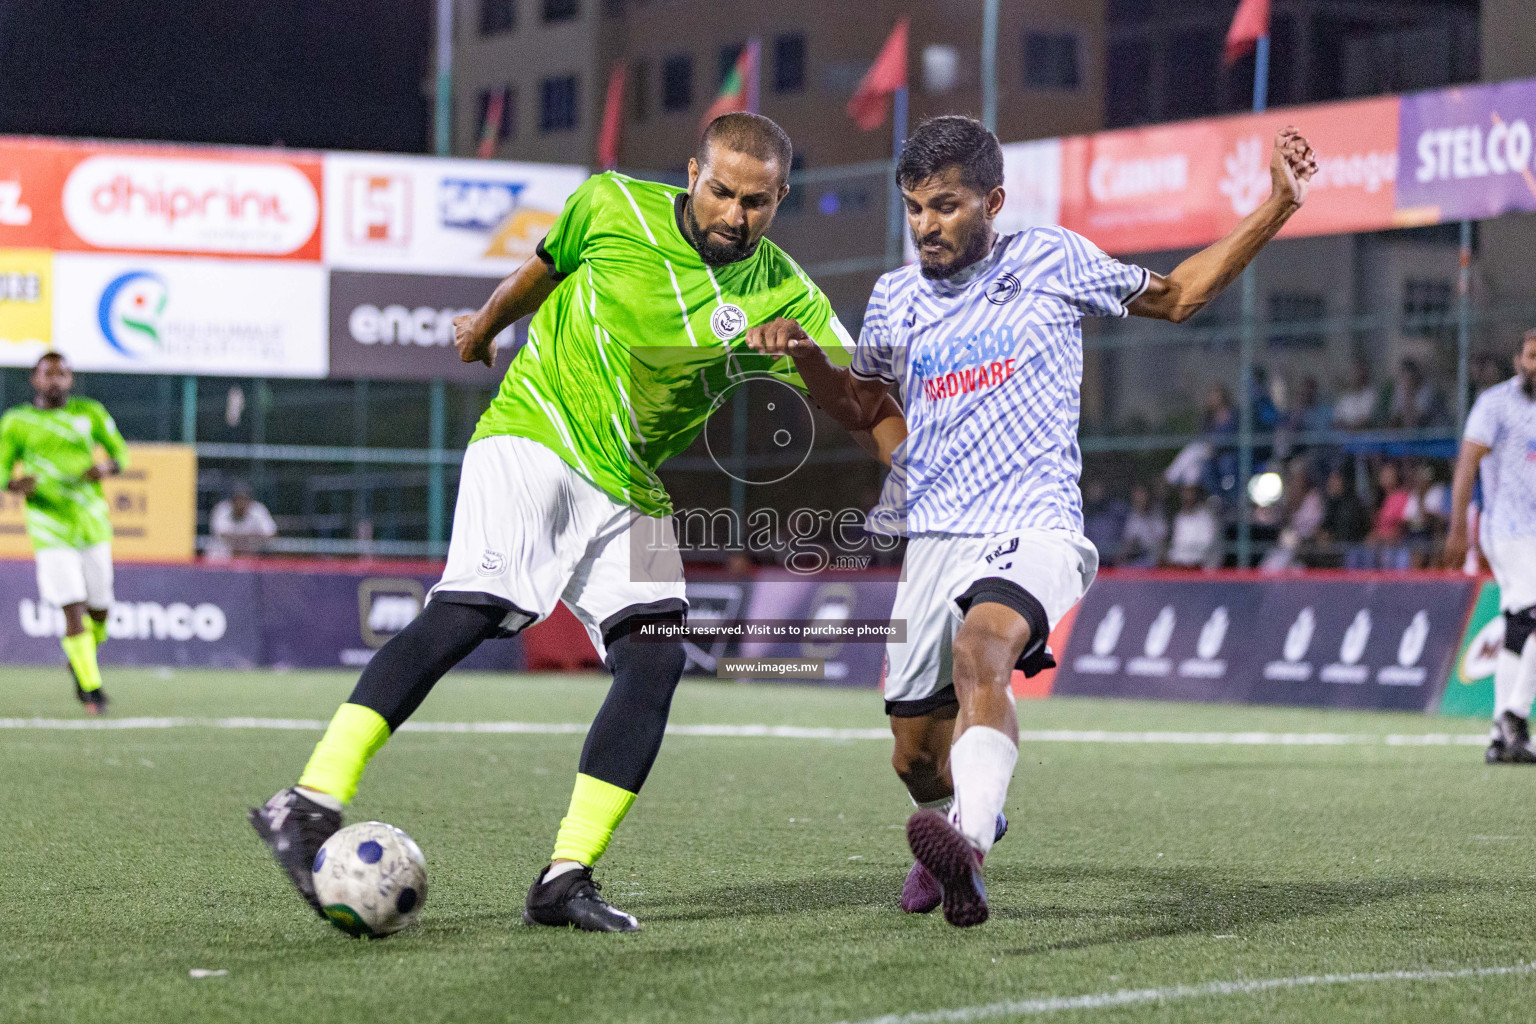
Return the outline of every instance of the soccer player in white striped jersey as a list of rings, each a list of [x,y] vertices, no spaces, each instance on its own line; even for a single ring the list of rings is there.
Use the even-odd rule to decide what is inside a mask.
[[[1038,227],[999,237],[992,223],[1004,204],[1002,151],[995,136],[972,118],[949,116],[926,121],[907,142],[896,169],[919,262],[885,274],[875,286],[850,368],[835,367],[792,321],[781,321],[759,339],[766,352],[788,351],[818,404],[849,429],[868,430],[892,383],[900,388],[908,432],[867,529],[910,538],[891,618],[906,621],[906,642],[888,645],[884,696],[895,739],[893,764],[918,808],[906,827],[916,862],[901,893],[903,909],[925,913],[940,905],[949,924],[970,927],[988,918],[981,861],[1005,826],[1002,811],[1017,758],[1018,725],[1009,682],[1016,665],[1029,674],[1054,664],[1045,645],[1051,628],[1083,595],[1097,573],[1098,553],[1082,534],[1078,429],[1084,316],[1140,316],[1183,322],[1218,295],[1300,207],[1316,167],[1310,145],[1291,127],[1276,134],[1270,166],[1273,193],[1226,237],[1180,264],[1167,277],[1111,259],[1088,240],[1060,227]]]

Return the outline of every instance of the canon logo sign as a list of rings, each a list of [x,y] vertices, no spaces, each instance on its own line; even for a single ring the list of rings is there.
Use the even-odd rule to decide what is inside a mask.
[[[1089,169],[1088,184],[1090,193],[1097,202],[1110,202],[1185,191],[1189,183],[1189,157],[1181,152],[1161,156],[1120,160],[1104,157],[1095,160]]]
[[[473,308],[450,308],[436,309],[429,306],[422,306],[412,309],[397,304],[380,307],[370,304],[360,304],[352,310],[348,319],[349,333],[354,340],[364,345],[385,344],[412,344],[425,347],[452,345],[454,338],[453,318],[458,315],[476,312]]]
[[[101,155],[87,158],[72,170],[63,188],[63,211],[69,227],[86,243],[102,248],[277,256],[293,253],[312,239],[319,222],[320,201],[312,181],[293,165],[164,157]]]

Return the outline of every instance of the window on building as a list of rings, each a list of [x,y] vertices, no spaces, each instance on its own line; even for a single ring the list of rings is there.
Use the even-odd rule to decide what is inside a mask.
[[[482,36],[492,35],[511,31],[515,26],[515,7],[514,0],[480,0],[479,31]]]
[[[517,91],[512,86],[506,85],[483,90],[478,94],[477,114],[475,129],[477,142],[484,137],[487,118],[494,99],[500,98],[501,106],[496,139],[505,140],[515,137],[516,129],[516,111]]]
[[[795,33],[777,36],[774,42],[773,88],[776,93],[790,93],[802,91],[805,86],[805,69],[806,43],[804,34]]]
[[[576,18],[579,12],[579,0],[543,0],[543,21],[548,22],[558,22]]]
[[[1144,123],[1151,119],[1151,50],[1146,39],[1134,39],[1112,44],[1106,50],[1105,116],[1107,126],[1112,128]]]
[[[541,84],[540,129],[541,133],[550,133],[574,129],[577,125],[577,103],[578,81],[576,76],[568,75],[544,79]]]
[[[1080,76],[1077,34],[1070,32],[1045,32],[1029,31],[1024,34],[1023,49],[1024,85],[1028,88],[1057,89],[1077,89],[1080,84]]]
[[[1447,280],[1407,279],[1404,283],[1402,312],[1404,320],[1403,333],[1412,337],[1439,338],[1455,333],[1449,321],[1455,297],[1454,286]]]
[[[1174,34],[1165,54],[1165,66],[1167,70],[1164,110],[1155,112],[1159,118],[1170,119],[1201,116],[1217,112],[1219,107],[1222,60],[1226,28],[1194,28]]]
[[[669,112],[686,110],[691,106],[693,97],[693,63],[691,55],[683,54],[670,57],[665,60],[662,71],[662,101],[663,109]]]
[[[1270,335],[1267,342],[1269,348],[1323,348],[1327,342],[1321,322],[1327,315],[1326,298],[1320,293],[1272,293],[1268,298]]]
[[[634,121],[641,122],[648,120],[650,111],[651,69],[648,61],[638,60],[632,64],[628,83],[630,112]]]

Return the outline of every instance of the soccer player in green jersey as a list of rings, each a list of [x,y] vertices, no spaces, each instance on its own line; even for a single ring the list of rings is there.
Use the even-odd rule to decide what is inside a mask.
[[[76,683],[77,696],[91,715],[100,713],[108,706],[95,650],[106,638],[106,620],[112,601],[111,529],[101,478],[121,472],[128,460],[126,443],[111,417],[98,401],[71,396],[73,373],[62,355],[52,352],[39,359],[30,378],[35,397],[30,404],[13,408],[0,417],[0,477],[8,490],[26,496],[25,524],[35,552],[40,600],[61,608],[66,621],[62,645]],[[104,450],[108,458],[98,461],[98,448]]]
[[[320,913],[309,874],[314,854],[341,823],[341,808],[354,794],[367,761],[415,710],[441,676],[487,638],[510,635],[546,617],[562,599],[580,620],[615,678],[582,750],[575,788],[548,865],[541,867],[526,898],[526,923],[629,932],[639,923],[599,897],[591,872],[652,769],[685,660],[681,642],[641,638],[637,625],[681,622],[687,607],[668,494],[656,473],[663,460],[687,448],[731,387],[752,376],[772,375],[803,389],[788,358],[758,354],[749,345],[770,322],[791,317],[841,365],[853,346],[824,295],[783,251],[763,237],[788,189],[791,144],[778,125],[758,115],[734,113],[712,121],[689,168],[688,190],[605,172],[578,187],[532,258],[500,284],[482,309],[456,321],[460,358],[493,365],[497,334],[531,312],[528,335],[465,453],[445,573],[420,616],[379,651],[331,722],[298,782],[250,813],[252,822],[306,900]],[[860,443],[888,455],[905,428],[893,401]]]

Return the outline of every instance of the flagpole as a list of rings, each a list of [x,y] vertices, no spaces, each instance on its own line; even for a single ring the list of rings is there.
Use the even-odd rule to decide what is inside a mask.
[[[984,0],[981,64],[982,88],[982,122],[989,131],[997,132],[997,48],[999,0]]]
[[[760,113],[761,53],[760,37],[754,36],[748,39],[747,46],[751,54],[750,63],[750,76],[749,81],[743,83],[746,90],[747,111],[754,114]]]
[[[453,0],[438,0],[436,16],[436,72],[434,126],[434,149],[437,156],[449,156],[451,152],[451,92],[453,45]]]
[[[890,197],[889,202],[885,261],[887,268],[894,269],[903,263],[902,233],[905,216],[902,194],[894,172],[894,165],[899,161],[907,134],[908,112],[908,87],[903,85],[893,91],[893,172],[889,183]]]
[[[1257,335],[1257,283],[1255,267],[1251,263],[1242,275],[1241,303],[1239,429],[1239,514],[1237,544],[1237,563],[1240,568],[1248,568],[1252,555],[1252,521],[1248,485],[1253,473],[1254,439],[1254,416],[1253,385]],[[1267,104],[1267,86],[1270,38],[1267,33],[1257,37],[1253,91],[1253,112],[1264,113]]]

